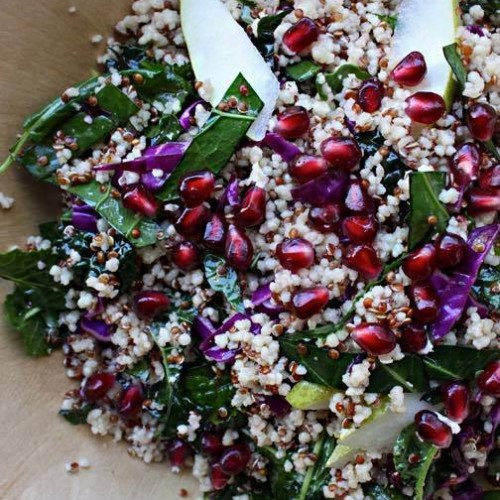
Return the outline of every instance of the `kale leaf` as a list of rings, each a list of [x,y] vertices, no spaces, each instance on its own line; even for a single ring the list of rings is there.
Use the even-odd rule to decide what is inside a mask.
[[[500,269],[498,266],[494,267],[495,266],[484,265],[480,270],[477,281],[473,287],[474,293],[483,301],[494,309],[496,310],[500,310]]]

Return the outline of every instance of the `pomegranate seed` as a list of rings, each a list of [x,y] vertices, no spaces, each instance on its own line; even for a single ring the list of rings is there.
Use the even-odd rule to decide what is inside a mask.
[[[406,113],[412,120],[418,123],[429,125],[433,124],[441,118],[445,112],[446,106],[444,99],[438,94],[431,92],[418,92],[406,99],[407,106]]]
[[[419,85],[424,78],[427,71],[427,67],[425,59],[422,53],[415,51],[410,53],[398,63],[391,73],[391,79],[400,85],[411,87]]]
[[[347,191],[345,201],[345,205],[348,210],[356,214],[361,214],[372,213],[374,209],[374,205],[372,199],[368,194],[361,180],[355,179],[350,182]]]
[[[318,286],[297,291],[293,296],[292,302],[294,314],[301,319],[307,319],[320,312],[326,306],[329,301],[329,292],[327,288],[323,286]]]
[[[411,279],[415,281],[428,279],[432,275],[436,267],[436,249],[432,244],[428,244],[411,253],[404,261],[402,265],[402,268],[405,274]]]
[[[220,434],[206,432],[202,435],[200,445],[202,452],[208,455],[217,456],[221,454],[225,448],[222,442],[222,435]]]
[[[244,197],[237,214],[237,222],[244,227],[251,227],[259,225],[264,221],[266,210],[266,195],[265,190],[259,187],[252,187],[247,192]]]
[[[359,244],[372,242],[377,234],[378,224],[375,218],[371,216],[356,215],[345,218],[342,223],[343,234],[353,243]]]
[[[87,378],[84,385],[82,390],[85,400],[89,402],[95,402],[100,399],[104,397],[110,389],[114,386],[116,379],[115,375],[108,373],[95,373]]]
[[[278,115],[278,121],[273,131],[288,139],[294,139],[302,136],[309,131],[310,123],[310,116],[306,109],[300,106],[294,106],[286,108],[286,110]]]
[[[175,227],[178,233],[182,234],[184,236],[198,236],[203,234],[206,225],[211,216],[210,211],[207,205],[203,204],[196,207],[189,208],[185,208],[180,215],[175,223]]]
[[[217,491],[223,490],[227,485],[229,480],[229,476],[224,473],[219,463],[216,463],[211,466],[210,476],[213,489]]]
[[[322,233],[328,233],[332,232],[338,228],[341,220],[342,208],[339,204],[328,204],[321,207],[315,207],[310,210],[309,215],[309,221],[314,229]]]
[[[147,191],[141,186],[137,186],[123,195],[122,202],[124,207],[136,213],[139,213],[148,217],[154,217],[159,209],[158,203],[154,195]]]
[[[351,339],[355,342],[366,352],[374,356],[378,356],[389,353],[396,347],[397,341],[394,332],[390,329],[381,325],[373,323],[363,323],[358,325],[357,325],[351,333]]]
[[[422,324],[429,324],[436,320],[439,310],[439,301],[435,289],[429,284],[415,284],[410,287],[408,292],[414,311],[414,316],[417,321]]]
[[[382,271],[382,264],[376,252],[372,246],[365,244],[360,245],[349,245],[346,252],[345,259],[345,263],[348,267],[357,271],[364,279],[369,280],[377,278]]]
[[[424,349],[427,345],[428,340],[426,332],[424,328],[413,324],[409,324],[402,327],[401,331],[401,335],[400,342],[401,346],[404,351],[414,353],[418,353]]]
[[[282,267],[296,273],[301,269],[310,267],[314,262],[314,258],[315,256],[312,244],[308,241],[302,238],[297,238],[293,239],[288,239],[277,246],[276,254]]]
[[[283,43],[287,49],[294,53],[298,53],[303,51],[310,47],[310,45],[318,39],[319,35],[319,30],[315,23],[310,18],[304,17],[286,31],[283,37]]]
[[[138,317],[142,319],[151,319],[168,310],[170,303],[169,298],[161,292],[157,291],[142,291],[135,295],[134,300],[134,310]]]
[[[177,244],[174,248],[172,254],[172,260],[175,265],[184,271],[189,271],[195,268],[199,264],[200,260],[200,253],[196,245],[189,241],[184,241]]]
[[[362,83],[358,92],[357,102],[363,110],[368,113],[373,113],[379,110],[384,96],[384,88],[381,82],[376,78],[370,78]]]
[[[250,240],[243,231],[234,225],[230,225],[227,233],[225,245],[225,255],[230,266],[239,270],[246,270],[250,266],[254,253],[253,246]]]
[[[490,105],[486,103],[475,103],[469,107],[466,113],[466,122],[472,136],[479,141],[486,142],[492,139],[495,130],[497,119],[497,115],[495,109]]]
[[[490,212],[499,211],[500,209],[500,190],[484,190],[480,188],[471,188],[468,193],[468,202],[467,209],[472,215]]]
[[[428,410],[422,410],[415,415],[415,422],[417,433],[421,439],[434,445],[440,448],[446,448],[450,446],[452,441],[452,433],[449,426],[438,418],[437,414]]]
[[[479,187],[486,190],[493,189],[500,189],[500,164],[498,164],[489,169],[482,172],[479,179]]]
[[[209,171],[199,171],[197,172],[190,173],[183,177],[180,183],[179,188],[180,197],[181,199],[187,207],[195,207],[202,204],[204,202],[210,197],[213,191],[215,183],[215,177],[213,173]]]
[[[444,234],[435,242],[436,254],[436,261],[439,269],[445,269],[453,267],[459,264],[465,256],[467,249],[467,244],[463,238],[454,234]]]
[[[225,223],[219,215],[214,214],[211,219],[206,225],[204,234],[203,238],[203,242],[206,247],[210,249],[217,250],[223,250],[225,242],[226,236],[226,228]]]
[[[479,148],[473,143],[468,142],[461,145],[453,157],[452,163],[453,165],[453,175],[455,183],[461,186],[463,186],[476,179],[478,174],[481,163],[481,154]]]
[[[335,136],[336,137],[331,137],[322,142],[321,147],[321,152],[323,156],[333,167],[348,170],[353,170],[362,158],[363,154],[358,144],[354,139],[350,138]]]
[[[176,438],[169,442],[167,448],[167,453],[172,467],[178,468],[183,466],[189,458],[191,458],[193,454],[191,447],[181,439]]]
[[[467,386],[459,382],[454,382],[443,388],[443,399],[447,416],[451,419],[459,423],[463,422],[467,417],[469,413],[469,394]]]
[[[326,173],[328,169],[328,164],[324,158],[317,156],[303,154],[296,157],[290,165],[290,173],[295,180],[301,184],[305,183]]]
[[[500,397],[500,359],[489,364],[483,372],[478,376],[477,380],[477,384],[480,389],[490,395],[496,397]]]
[[[232,476],[243,472],[251,458],[251,452],[247,445],[235,445],[226,450],[222,455],[219,462],[222,471],[226,474]]]
[[[142,389],[139,385],[131,385],[124,393],[121,398],[118,404],[117,410],[123,418],[132,420],[138,418],[140,413],[142,410],[142,405],[144,399]]]

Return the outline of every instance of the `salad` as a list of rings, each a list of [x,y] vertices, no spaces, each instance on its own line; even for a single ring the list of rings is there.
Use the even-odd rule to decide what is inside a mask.
[[[0,171],[17,162],[38,180],[61,188],[62,216],[41,226],[25,247],[0,254],[0,277],[15,284],[4,305],[4,315],[31,357],[62,349],[66,374],[73,382],[58,411],[71,424],[88,424],[92,433],[126,441],[130,454],[148,463],[167,460],[175,473],[190,467],[207,499],[269,500],[358,499],[486,499],[499,497],[500,335],[500,119],[500,3],[495,0],[382,0],[353,2],[349,0],[136,0],[99,60],[100,73],[67,89],[44,108],[25,119],[23,130]]]

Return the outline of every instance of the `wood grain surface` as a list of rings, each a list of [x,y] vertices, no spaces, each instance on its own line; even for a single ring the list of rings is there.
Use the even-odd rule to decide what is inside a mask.
[[[14,333],[7,329],[1,317],[0,325],[0,499],[5,500],[25,500],[176,499],[181,488],[187,488],[190,498],[197,498],[196,484],[188,475],[173,476],[167,463],[148,465],[127,455],[126,445],[93,436],[87,426],[73,427],[57,415],[63,394],[74,385],[65,376],[60,353],[37,360],[26,358]],[[90,37],[98,33],[108,36],[112,31],[112,26],[127,12],[130,2],[126,0],[0,0],[0,156],[4,156],[19,130],[23,117],[56,96],[73,83],[89,76],[97,54],[104,47],[91,46]],[[54,218],[58,212],[58,194],[56,190],[36,182],[16,166],[0,178],[0,191],[17,199],[10,211],[0,211],[0,245],[2,252],[14,244],[22,244],[27,236],[36,232],[36,224]],[[83,458],[90,462],[90,468],[75,474],[65,473],[65,463]],[[1,281],[0,296],[1,302],[11,286]],[[72,6],[77,7],[77,13],[70,15],[67,9]]]

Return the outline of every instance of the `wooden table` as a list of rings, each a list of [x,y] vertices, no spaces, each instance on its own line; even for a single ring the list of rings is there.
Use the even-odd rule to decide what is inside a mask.
[[[57,415],[63,394],[74,385],[65,375],[60,352],[35,361],[25,356],[15,334],[7,329],[0,314],[0,499],[5,500],[28,500],[175,499],[180,489],[185,487],[190,493],[189,498],[197,498],[196,482],[188,476],[173,476],[167,463],[146,466],[142,461],[130,458],[123,443],[115,444],[110,440],[94,437],[87,426],[73,427]],[[104,45],[94,46],[89,42],[92,35],[101,34],[106,38],[112,31],[112,27],[130,7],[128,0],[2,0],[0,7],[0,44],[2,55],[0,59],[0,155],[4,156],[19,130],[23,117],[44,104],[72,84],[88,76],[98,52],[103,50]],[[36,233],[36,224],[55,218],[58,212],[58,191],[38,183],[16,167],[0,178],[0,191],[15,197],[16,203],[10,211],[0,211],[0,248],[4,251],[14,244],[22,244],[27,236]],[[90,468],[75,474],[65,472],[65,464],[83,458],[90,462]],[[0,300],[10,289],[10,285],[2,281],[0,285]],[[78,10],[74,15],[67,11],[72,5]]]

